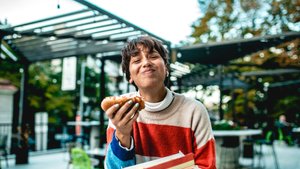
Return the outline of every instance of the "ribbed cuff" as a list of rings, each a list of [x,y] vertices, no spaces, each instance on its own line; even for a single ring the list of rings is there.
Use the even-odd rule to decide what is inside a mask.
[[[126,149],[120,146],[120,142],[119,141],[115,135],[115,131],[114,131],[111,143],[111,147],[114,154],[120,159],[124,161],[126,161],[134,158],[135,153],[134,148],[127,149],[126,147]],[[132,138],[132,143],[130,144],[133,144],[133,140]]]

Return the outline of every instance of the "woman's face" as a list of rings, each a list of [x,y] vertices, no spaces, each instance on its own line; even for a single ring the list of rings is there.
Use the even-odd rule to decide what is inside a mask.
[[[134,82],[139,89],[144,89],[153,87],[157,87],[164,86],[164,82],[166,75],[167,69],[163,59],[162,58],[158,52],[154,49],[152,53],[149,53],[149,50],[143,46],[138,44],[139,54],[135,56],[131,56],[129,67],[130,77],[129,83],[130,81],[130,83]]]

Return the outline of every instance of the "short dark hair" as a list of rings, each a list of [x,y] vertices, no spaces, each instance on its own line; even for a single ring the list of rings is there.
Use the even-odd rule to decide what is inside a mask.
[[[170,70],[169,67],[169,61],[168,50],[163,46],[162,42],[152,37],[148,36],[141,36],[131,40],[125,45],[121,51],[122,61],[122,70],[125,74],[127,80],[129,81],[130,78],[129,65],[131,57],[131,56],[135,56],[139,54],[140,51],[139,50],[138,45],[142,45],[142,46],[147,48],[148,49],[150,53],[155,49],[160,55],[162,58],[163,59],[168,71]]]

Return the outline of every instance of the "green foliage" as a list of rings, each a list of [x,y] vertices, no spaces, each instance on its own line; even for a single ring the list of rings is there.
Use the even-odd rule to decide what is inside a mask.
[[[69,120],[73,120],[79,104],[79,94],[80,84],[77,84],[75,91],[61,91],[62,67],[62,60],[56,60],[55,64],[51,61],[37,62],[33,63],[29,66],[28,89],[27,87],[28,95],[29,110],[25,110],[33,113],[38,112],[48,112],[49,118],[49,122],[55,124],[62,124]],[[100,71],[95,70],[96,65],[93,67],[85,67],[85,81],[84,94],[88,102],[84,102],[84,106],[90,106],[92,110],[99,110],[100,84]],[[0,59],[0,78],[10,80],[12,84],[18,87],[20,86],[22,65],[19,60],[16,62],[9,59]],[[81,63],[87,59],[85,58],[78,58],[77,69],[77,80],[79,80],[80,76]],[[110,95],[109,89],[106,87],[106,95]],[[110,79],[106,75],[106,82],[109,83]]]
[[[241,128],[241,127],[231,121],[223,120],[216,122],[212,124],[213,131],[214,130],[240,130]]]
[[[71,151],[71,156],[73,169],[90,169],[92,168],[91,163],[91,161],[89,157],[86,153],[85,151],[80,148],[73,148]]]
[[[71,93],[61,91],[60,87],[61,83],[61,71],[55,71],[54,67],[49,60],[45,62],[39,62],[32,64],[29,68],[29,88],[28,97],[30,108],[31,106],[31,111],[35,112],[44,111],[48,112],[49,116],[49,122],[52,123],[58,124],[62,121],[64,122],[74,116],[74,111],[75,107],[74,105],[75,95]]]
[[[252,88],[247,91],[237,89],[232,91],[222,91],[227,95],[232,96],[234,92],[234,98],[232,98],[225,104],[229,105],[225,109],[225,118],[232,119],[234,113],[237,118],[239,118],[239,123],[245,124],[248,121],[254,120],[259,123],[261,121],[260,116],[269,116],[276,119],[278,115],[283,113],[288,115],[292,121],[299,123],[300,115],[299,107],[300,92],[299,85],[295,85],[274,87],[268,87],[268,85],[276,84],[280,84],[280,82],[293,81],[300,79],[299,73],[268,76],[240,76],[244,72],[269,70],[283,68],[294,68],[299,69],[300,65],[299,38],[295,40],[281,44],[272,48],[255,53],[232,61],[224,67],[224,74],[232,73],[241,80],[249,84]],[[204,14],[191,26],[194,30],[190,37],[194,38],[194,43],[202,43],[255,37],[292,31],[300,31],[300,3],[296,0],[219,0],[203,1],[199,0],[200,8]],[[211,68],[205,65],[192,65],[192,72],[198,72],[207,77],[209,72],[216,68]],[[244,100],[247,99],[247,104],[245,108]]]
[[[278,114],[279,113],[280,114],[286,113],[282,110],[292,110],[296,112],[300,112],[300,106],[299,108],[300,98],[294,95],[295,96],[291,95],[293,96],[287,96],[280,100],[275,104],[275,109],[279,110]]]
[[[228,39],[251,37],[260,35],[275,34],[291,31],[299,31],[300,23],[300,3],[296,0],[227,0],[211,0],[207,6],[207,10],[203,11],[205,14],[195,22],[192,26],[194,30],[191,36],[195,39],[195,43],[213,41],[220,41]],[[200,7],[204,5],[200,3]]]
[[[0,78],[2,78],[10,81],[14,86],[19,87],[20,85],[21,75],[20,71],[21,67],[21,64],[19,62],[15,62],[9,59],[0,59]]]

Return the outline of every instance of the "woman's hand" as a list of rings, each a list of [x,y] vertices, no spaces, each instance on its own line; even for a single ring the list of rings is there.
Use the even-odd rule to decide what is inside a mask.
[[[108,117],[114,125],[116,128],[116,136],[124,147],[130,148],[130,139],[133,128],[133,122],[137,119],[138,115],[138,111],[139,103],[134,104],[132,100],[128,100],[121,108],[119,104],[116,104],[108,109],[107,109],[106,113]],[[134,106],[131,105],[135,104],[134,105]]]

